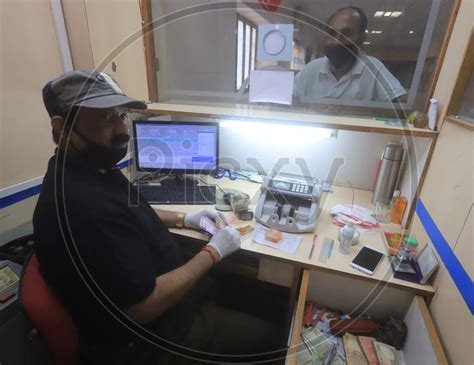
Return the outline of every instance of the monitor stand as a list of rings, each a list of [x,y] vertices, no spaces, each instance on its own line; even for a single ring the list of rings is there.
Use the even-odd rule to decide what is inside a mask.
[[[195,186],[199,184],[199,180],[194,177],[186,176],[182,174],[173,174],[168,176],[162,180],[160,182],[162,186],[178,186],[182,187],[187,186]]]

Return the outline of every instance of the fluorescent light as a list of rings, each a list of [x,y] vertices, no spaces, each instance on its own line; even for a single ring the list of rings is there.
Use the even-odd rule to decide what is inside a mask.
[[[235,135],[240,135],[244,134],[250,138],[254,139],[258,143],[268,143],[272,145],[283,144],[292,144],[299,145],[302,143],[308,143],[331,138],[333,134],[331,129],[309,126],[289,124],[284,124],[265,122],[257,122],[245,120],[221,120],[219,125],[223,128],[232,129]]]
[[[410,30],[409,33],[410,34],[414,34],[414,30]]]
[[[374,17],[380,17],[384,15],[385,11],[377,11],[374,13]]]
[[[391,15],[391,17],[399,17],[404,13],[401,11],[393,11]]]
[[[362,43],[365,45],[369,45],[372,43],[370,41],[366,41]]]
[[[372,30],[371,33],[374,34],[380,34],[384,31],[380,30]]]
[[[391,16],[392,13],[393,12],[389,11],[384,13],[384,17],[388,17]]]

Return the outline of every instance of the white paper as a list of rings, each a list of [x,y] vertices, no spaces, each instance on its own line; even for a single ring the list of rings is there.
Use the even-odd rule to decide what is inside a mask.
[[[284,233],[281,240],[277,243],[271,242],[265,239],[265,235],[268,228],[264,228],[259,225],[257,225],[254,233],[253,240],[257,243],[270,247],[274,248],[281,251],[292,254],[295,254],[303,238],[292,234]]]
[[[294,78],[294,73],[291,71],[266,71],[252,70],[250,76],[250,83],[249,102],[269,102],[288,105],[291,105],[292,101]]]
[[[339,216],[337,218],[341,218],[340,216],[347,221],[351,221],[356,224],[359,224],[367,226],[377,226],[377,221],[373,216],[374,212],[369,209],[355,205],[347,204],[337,204],[331,208],[330,214]]]

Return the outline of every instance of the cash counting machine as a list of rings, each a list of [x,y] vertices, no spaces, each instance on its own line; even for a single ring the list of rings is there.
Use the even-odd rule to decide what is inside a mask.
[[[321,210],[319,205],[321,196],[322,186],[309,181],[303,178],[291,178],[280,176],[274,177],[265,177],[262,183],[259,200],[256,207],[255,214],[256,221],[268,227],[287,232],[297,233],[313,231]]]

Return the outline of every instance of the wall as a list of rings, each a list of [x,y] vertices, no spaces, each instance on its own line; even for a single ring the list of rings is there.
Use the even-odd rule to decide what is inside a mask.
[[[62,68],[50,9],[48,0],[30,1],[10,1],[1,1],[2,15],[2,36],[1,88],[2,92],[1,111],[1,156],[8,156],[10,161],[1,164],[0,187],[6,187],[42,175],[48,157],[53,149],[48,117],[42,102],[41,90],[45,83],[62,72]]]
[[[441,131],[421,195],[421,199],[432,218],[470,278],[474,278],[474,257],[473,253],[474,235],[474,213],[473,209],[474,199],[474,154],[474,132],[464,128],[451,122],[445,122]],[[445,265],[442,263],[434,284],[436,293],[429,307],[451,364],[468,364],[474,357],[474,351],[472,347],[472,333],[474,326],[473,316]],[[431,241],[421,221],[419,216],[415,216],[412,232],[423,244]]]
[[[474,199],[474,132],[454,123],[444,120],[444,114],[449,103],[468,42],[470,33],[474,26],[474,0],[463,0],[453,31],[445,59],[435,91],[435,96],[441,103],[441,117],[440,133],[421,194],[421,200],[432,219],[457,259],[469,277],[471,284],[474,277],[474,257],[473,253],[474,235],[474,213],[473,209]],[[446,266],[442,262],[440,269],[436,276],[434,284],[436,293],[429,307],[451,364],[471,364],[474,357],[474,350],[472,346],[472,335],[474,327],[473,314],[467,305]],[[417,236],[422,243],[431,242],[432,227],[428,233],[425,229],[426,221],[425,216],[416,215],[412,227],[412,233]]]
[[[62,4],[65,24],[67,29],[70,50],[74,68],[79,69],[84,68],[88,69],[94,67],[94,56],[93,56],[88,22],[86,9],[84,1],[78,0],[61,0]]]
[[[145,62],[144,46],[141,28],[141,16],[138,0],[85,0],[85,6],[94,63],[94,67],[111,74],[118,82],[123,90],[129,95],[144,100],[148,100],[148,93]],[[112,61],[117,65],[116,71],[111,70]],[[118,48],[122,50],[115,55]]]
[[[6,0],[0,1],[1,11],[2,42],[1,83],[0,154],[4,159],[0,167],[0,199],[41,183],[41,179],[35,180],[33,185],[24,182],[44,175],[48,159],[54,150],[48,116],[42,103],[41,90],[45,83],[63,73],[56,35],[49,0],[21,1]],[[140,99],[148,99],[143,41],[141,34],[141,18],[138,0],[63,0],[63,11],[69,39],[74,68],[90,68],[97,67],[110,73],[116,78],[125,92]],[[25,225],[30,223],[37,195],[3,208],[0,217],[0,244],[14,233],[23,234]],[[120,45],[122,50],[108,60],[109,55]],[[136,35],[134,41],[123,43],[132,34]],[[111,69],[112,60],[118,65],[115,73]]]
[[[347,186],[351,184],[358,189],[372,190],[374,177],[377,163],[387,143],[391,142],[400,143],[400,136],[355,132],[339,131],[337,139],[329,138],[318,140],[317,136],[313,136],[310,127],[299,132],[296,126],[290,127],[290,131],[275,134],[270,129],[279,129],[278,125],[268,125],[268,128],[257,128],[243,124],[239,127],[227,127],[224,123],[220,130],[220,156],[238,161],[246,169],[253,169],[247,164],[248,158],[256,158],[266,172],[271,171],[277,161],[281,158],[288,158],[290,162],[283,170],[287,172],[302,173],[301,169],[295,162],[297,158],[303,158],[313,177],[326,179],[332,163],[336,158],[344,158],[345,162],[338,172],[335,180],[336,184]]]
[[[46,82],[62,73],[62,68],[49,0],[25,1],[4,0],[0,2],[1,12],[1,48],[0,77],[1,81],[0,134],[0,155],[2,159],[0,166],[0,187],[3,196],[6,188],[43,175],[49,158],[54,150],[48,116],[42,102],[41,90]],[[2,210],[1,216],[0,233],[29,221],[34,207],[34,197],[22,203]]]

